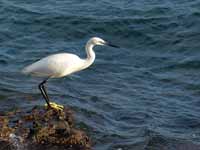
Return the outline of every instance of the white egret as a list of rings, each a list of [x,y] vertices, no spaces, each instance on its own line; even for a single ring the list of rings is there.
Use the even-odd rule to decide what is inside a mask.
[[[94,62],[95,58],[95,53],[92,48],[96,45],[106,45],[114,47],[118,47],[116,46],[111,44],[98,37],[92,37],[87,43],[85,49],[86,49],[87,57],[86,59],[81,59],[81,58],[74,54],[68,53],[64,53],[54,54],[46,57],[24,68],[22,71],[25,74],[41,77],[45,78],[44,79],[39,85],[39,89],[40,89],[42,95],[46,102],[48,107],[51,108],[59,109],[59,106],[54,103],[50,103],[50,100],[44,85],[50,77],[51,78],[60,78],[66,76],[84,69],[88,67]]]

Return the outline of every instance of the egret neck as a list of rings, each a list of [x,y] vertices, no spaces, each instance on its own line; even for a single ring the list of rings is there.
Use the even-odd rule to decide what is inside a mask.
[[[85,60],[85,62],[83,68],[87,68],[88,67],[94,62],[95,58],[95,53],[93,49],[93,48],[95,45],[89,41],[88,42],[86,45],[86,49],[87,57]]]

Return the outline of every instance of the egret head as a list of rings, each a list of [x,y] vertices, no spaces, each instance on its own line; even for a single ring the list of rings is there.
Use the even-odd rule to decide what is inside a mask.
[[[107,45],[112,47],[119,48],[119,47],[112,44],[98,37],[94,37],[92,38],[88,41],[90,44],[97,45]]]

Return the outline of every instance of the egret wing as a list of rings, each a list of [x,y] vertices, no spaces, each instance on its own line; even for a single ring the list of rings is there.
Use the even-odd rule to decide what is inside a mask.
[[[73,54],[67,53],[60,53],[62,54],[57,54],[51,55],[40,60],[28,66],[21,71],[26,74],[30,74],[35,76],[46,77],[59,77],[63,76],[64,72],[66,76],[66,74],[70,74],[71,70],[77,66],[77,64],[80,60],[81,59],[77,56]]]

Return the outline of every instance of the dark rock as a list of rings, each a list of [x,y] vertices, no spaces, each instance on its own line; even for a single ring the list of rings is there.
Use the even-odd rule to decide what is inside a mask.
[[[23,112],[20,110],[4,113],[6,114],[0,116],[0,142],[5,146],[3,150],[10,149],[13,147],[23,146],[29,149],[48,149],[54,147],[54,149],[59,149],[80,150],[89,150],[91,146],[90,141],[87,135],[83,131],[79,130],[74,127],[74,121],[72,111],[68,108],[64,108],[63,111],[57,111],[52,109],[48,109],[35,107],[29,112]]]

